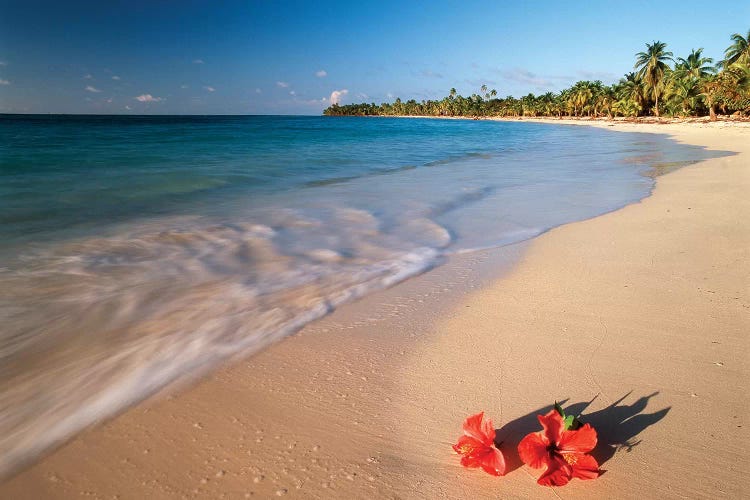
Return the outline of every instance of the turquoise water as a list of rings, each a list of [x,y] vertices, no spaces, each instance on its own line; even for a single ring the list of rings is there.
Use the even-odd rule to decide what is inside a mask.
[[[509,122],[309,117],[189,117],[11,116],[0,116],[0,333],[0,474],[96,420],[142,398],[183,375],[209,368],[234,354],[254,352],[346,302],[439,265],[449,255],[529,239],[553,227],[613,210],[647,196],[654,182],[646,173],[663,165],[679,165],[718,155],[655,135],[618,133],[592,128]]]

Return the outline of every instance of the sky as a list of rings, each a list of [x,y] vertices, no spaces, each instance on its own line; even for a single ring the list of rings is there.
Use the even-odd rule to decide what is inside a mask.
[[[442,98],[454,87],[464,96],[478,91],[483,83],[503,96],[558,91],[583,78],[613,83],[633,67],[635,53],[645,49],[645,42],[664,41],[676,56],[686,57],[692,48],[704,47],[704,55],[720,60],[733,32],[746,34],[750,26],[750,1],[659,1],[600,2],[578,1],[373,1],[369,2],[287,1],[183,1],[149,0],[71,1],[0,0],[0,113],[193,114],[318,114],[333,102],[343,103]]]

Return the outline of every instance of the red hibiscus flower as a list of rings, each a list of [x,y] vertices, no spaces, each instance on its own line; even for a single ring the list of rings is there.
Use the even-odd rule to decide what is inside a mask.
[[[548,486],[562,486],[568,483],[571,478],[588,479],[595,479],[599,476],[598,464],[594,458],[586,454],[595,447],[597,442],[597,433],[589,424],[585,424],[576,430],[568,430],[571,426],[567,421],[574,422],[572,417],[564,418],[557,410],[553,409],[546,415],[537,415],[544,431],[528,434],[518,445],[519,456],[523,462],[533,468],[547,468],[538,480],[538,484]]]
[[[506,469],[504,457],[500,451],[494,445],[495,431],[492,423],[489,419],[483,422],[484,413],[480,412],[467,418],[463,424],[463,434],[453,446],[454,451],[461,455],[461,463],[464,467],[473,468],[481,467],[485,472],[497,476],[505,475]]]

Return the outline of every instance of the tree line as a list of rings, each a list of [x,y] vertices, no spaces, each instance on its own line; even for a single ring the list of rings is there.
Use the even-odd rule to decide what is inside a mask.
[[[364,116],[464,116],[479,117],[488,116],[511,117],[618,117],[659,116],[680,117],[709,116],[715,121],[718,113],[744,115],[750,114],[750,29],[746,36],[736,33],[731,36],[732,42],[725,51],[723,59],[715,63],[712,58],[704,56],[702,48],[692,50],[686,57],[675,57],[667,48],[667,44],[659,41],[647,44],[645,51],[637,53],[633,71],[626,74],[616,83],[606,86],[600,81],[579,81],[570,87],[559,92],[548,92],[541,95],[529,94],[520,98],[512,97],[498,98],[495,90],[483,85],[480,92],[467,97],[457,94],[455,87],[442,100],[402,101],[399,97],[392,103],[364,103],[343,105],[335,104],[324,110],[324,115],[335,116],[349,115]]]

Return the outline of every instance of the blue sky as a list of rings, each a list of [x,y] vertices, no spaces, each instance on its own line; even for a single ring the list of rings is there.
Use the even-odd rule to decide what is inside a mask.
[[[664,1],[594,2],[582,1],[412,2],[383,0],[378,2],[188,1],[0,1],[0,112],[62,113],[319,114],[333,99],[348,102],[441,98],[453,87],[466,96],[485,83],[501,96],[561,89],[580,79],[598,79],[610,84],[632,68],[635,53],[654,40],[665,41],[676,56],[686,57],[692,48],[705,47],[705,54],[718,60],[729,43],[729,34],[750,30],[750,1]]]

